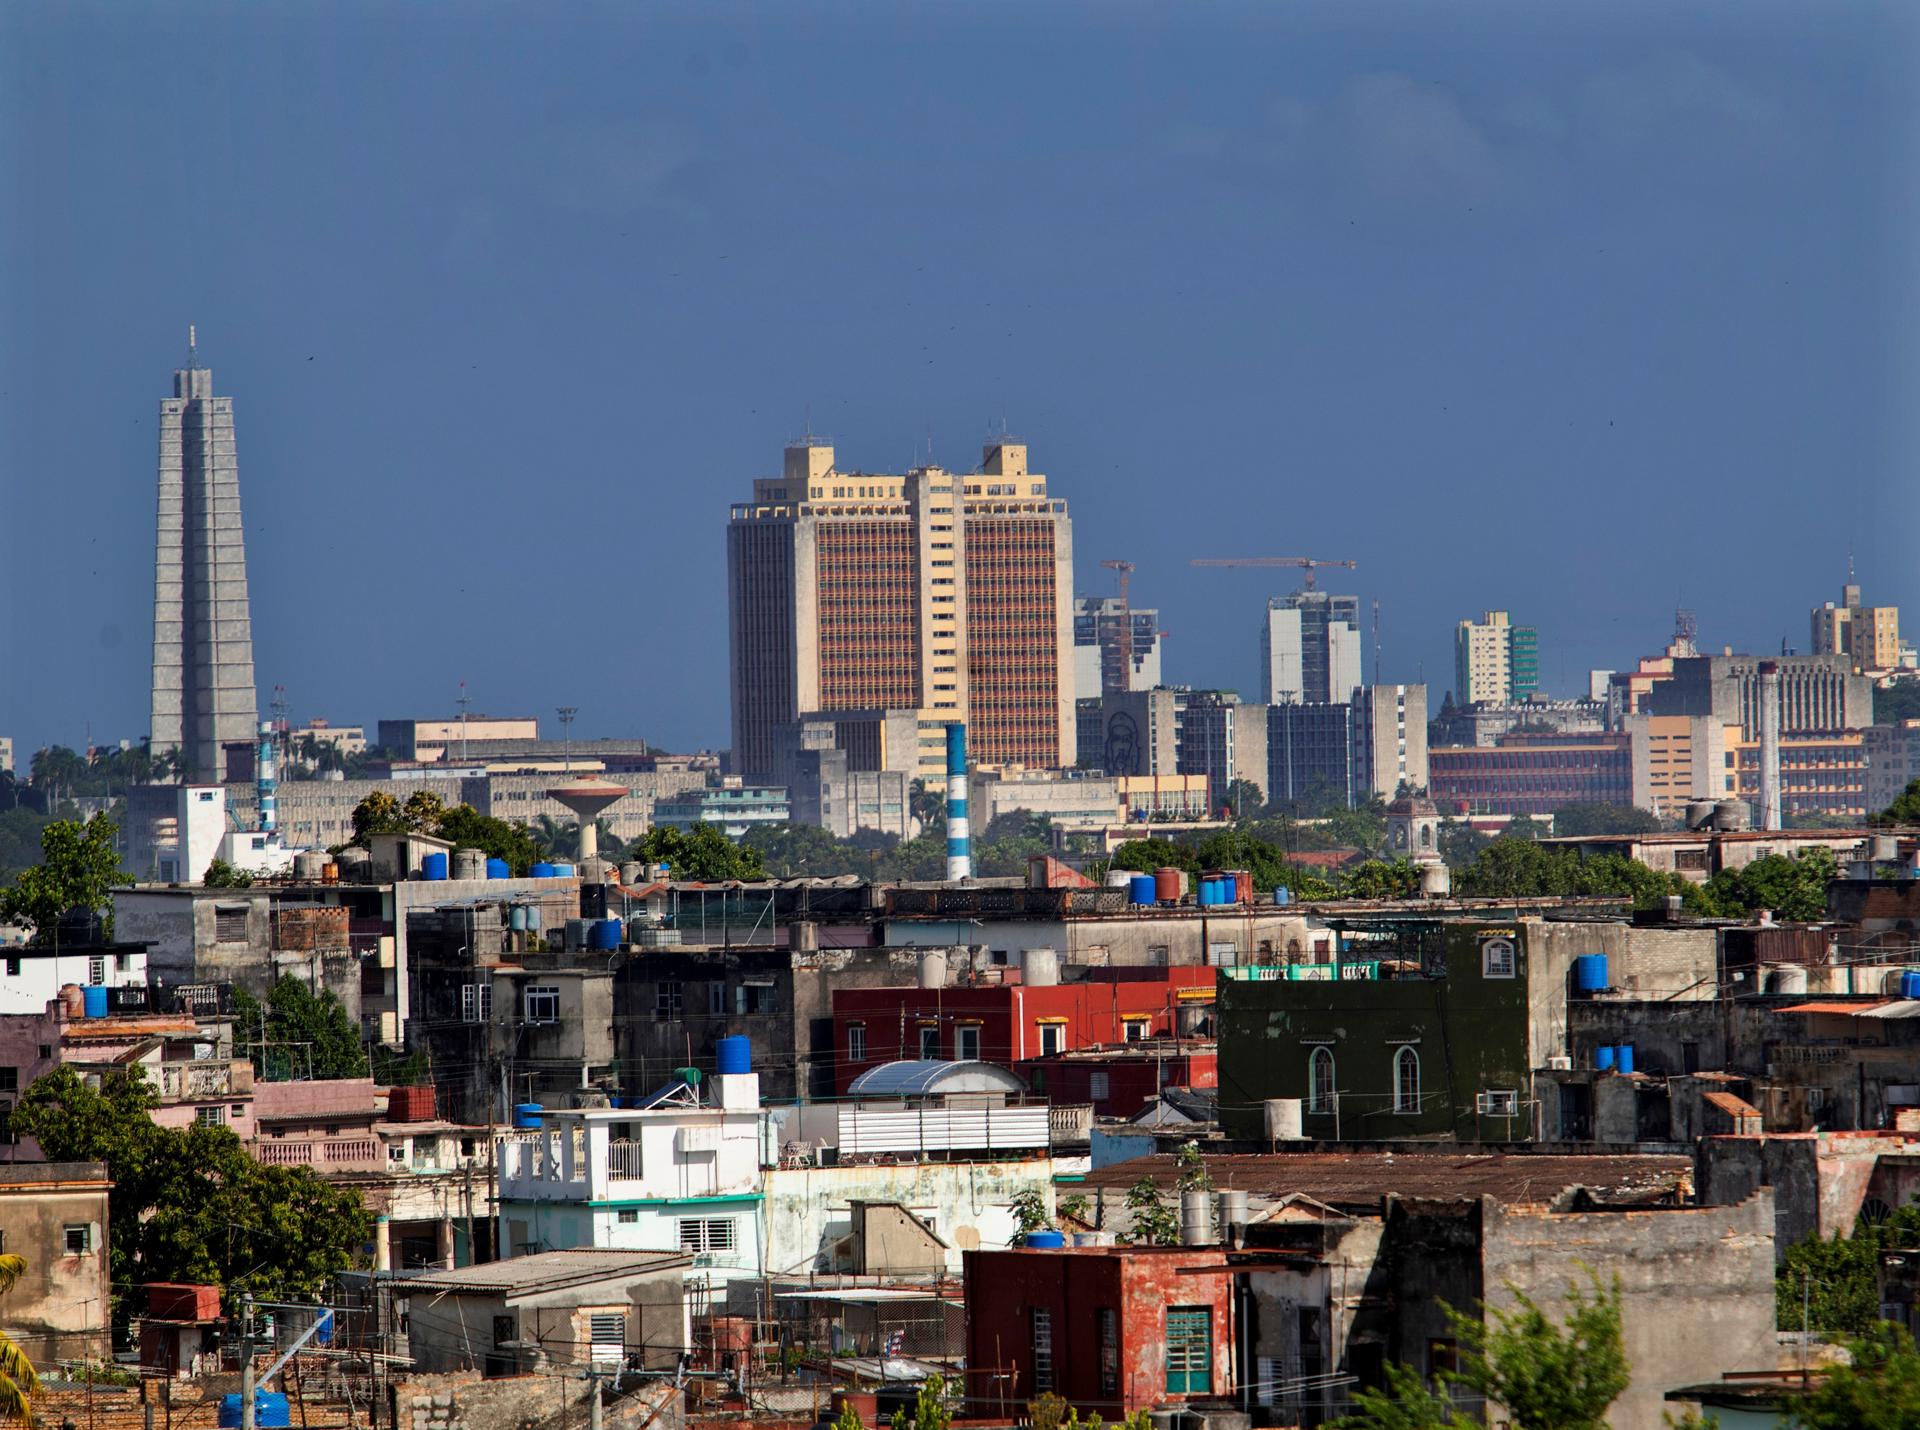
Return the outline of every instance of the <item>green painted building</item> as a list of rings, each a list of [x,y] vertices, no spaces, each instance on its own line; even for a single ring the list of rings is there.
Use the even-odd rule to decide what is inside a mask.
[[[1256,1142],[1268,1138],[1267,1101],[1299,1100],[1302,1133],[1310,1140],[1452,1139],[1462,1141],[1520,1141],[1535,1135],[1530,1073],[1543,1059],[1554,1028],[1553,1006],[1564,1008],[1566,958],[1529,959],[1529,920],[1404,920],[1339,931],[1339,964],[1221,968],[1217,1009],[1220,1123],[1227,1136]]]

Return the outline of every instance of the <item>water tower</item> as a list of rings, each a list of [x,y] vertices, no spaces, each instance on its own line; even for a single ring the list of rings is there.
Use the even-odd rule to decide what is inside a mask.
[[[577,862],[584,867],[588,861],[597,859],[597,818],[605,810],[631,791],[627,788],[599,779],[585,778],[548,790],[549,796],[569,809],[577,817],[579,830]]]

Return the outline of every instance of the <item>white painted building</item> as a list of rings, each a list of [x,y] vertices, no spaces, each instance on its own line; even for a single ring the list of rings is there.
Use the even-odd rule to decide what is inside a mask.
[[[686,1252],[694,1257],[687,1280],[722,1295],[727,1282],[761,1275],[761,1176],[766,1133],[756,1073],[716,1075],[702,1102],[685,1085],[659,1095],[649,1107],[545,1111],[540,1127],[503,1139],[499,1153],[498,1243],[503,1257],[579,1247]]]
[[[145,988],[147,981],[147,956],[145,944],[70,949],[24,944],[0,948],[0,1015],[42,1015],[63,986]]]

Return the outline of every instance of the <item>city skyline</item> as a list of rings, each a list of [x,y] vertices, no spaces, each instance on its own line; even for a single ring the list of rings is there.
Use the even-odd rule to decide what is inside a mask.
[[[859,466],[898,471],[927,453],[954,465],[1003,420],[1035,445],[1079,527],[1074,596],[1111,595],[1105,558],[1135,561],[1134,600],[1164,612],[1166,681],[1246,689],[1252,621],[1293,583],[1185,569],[1192,557],[1305,552],[1359,563],[1338,588],[1382,604],[1383,678],[1446,690],[1454,622],[1501,607],[1540,630],[1544,689],[1577,695],[1589,666],[1625,666],[1663,645],[1676,604],[1698,612],[1704,649],[1806,648],[1807,610],[1838,587],[1850,547],[1871,603],[1920,604],[1894,503],[1911,452],[1890,335],[1910,325],[1895,242],[1908,200],[1886,59],[1907,22],[1858,13],[1742,39],[1708,15],[1499,18],[1513,55],[1498,63],[1427,44],[1415,10],[1399,48],[1344,37],[1322,12],[1216,18],[1192,29],[1135,86],[1130,120],[1083,102],[1153,42],[1145,11],[1024,31],[1003,11],[847,31],[671,11],[644,56],[618,15],[591,15],[553,45],[581,68],[570,98],[525,136],[507,116],[464,138],[436,122],[538,65],[512,31],[443,57],[428,25],[399,22],[367,78],[301,43],[301,18],[271,39],[235,21],[198,43],[162,19],[132,48],[83,7],[3,22],[47,57],[9,88],[16,136],[39,134],[61,74],[97,63],[117,97],[9,175],[14,200],[54,219],[17,243],[41,293],[90,293],[72,312],[32,297],[1,372],[13,407],[0,466],[66,477],[11,485],[6,509],[28,541],[9,566],[0,656],[37,677],[0,691],[0,724],[19,748],[144,735],[151,428],[101,415],[141,410],[191,319],[249,427],[248,534],[259,685],[286,685],[296,715],[355,721],[450,710],[460,680],[497,712],[580,706],[580,736],[636,732],[680,749],[727,741],[724,556],[712,513],[808,421]],[[859,73],[882,103],[927,83],[986,83],[1015,119],[854,135],[825,202],[858,221],[1000,192],[1040,241],[1011,243],[984,209],[850,253],[842,224],[813,217],[773,243],[755,216],[796,200],[817,168],[793,132],[844,133],[797,77]],[[175,138],[133,163],[118,120],[165,102],[182,132],[213,137],[221,163],[191,164]],[[552,578],[589,535],[623,534],[590,602]],[[932,141],[955,146],[955,188],[928,190],[916,154]],[[1860,499],[1800,510],[1793,493],[1838,471]],[[428,93],[378,83],[431,53],[446,63]],[[136,193],[152,208],[138,238],[103,219]],[[1779,543],[1785,509],[1797,544],[1766,571],[1749,555]],[[1831,89],[1804,79],[1808,53],[1852,76]],[[474,304],[512,272],[512,302]],[[192,179],[152,189],[155,163]],[[780,337],[812,333],[803,364]],[[1205,209],[1205,233],[1169,216]]]

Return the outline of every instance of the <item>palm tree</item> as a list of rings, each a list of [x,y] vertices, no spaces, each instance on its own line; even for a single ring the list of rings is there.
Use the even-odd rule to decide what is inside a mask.
[[[30,1398],[41,1389],[37,1374],[26,1354],[4,1331],[0,1331],[0,1416],[31,1426],[36,1422]],[[11,1288],[26,1270],[27,1262],[21,1255],[0,1254],[0,1294]]]

